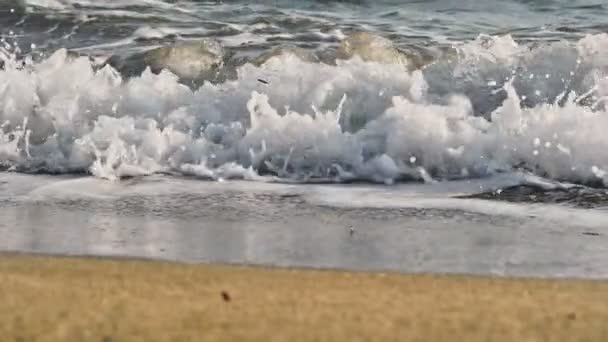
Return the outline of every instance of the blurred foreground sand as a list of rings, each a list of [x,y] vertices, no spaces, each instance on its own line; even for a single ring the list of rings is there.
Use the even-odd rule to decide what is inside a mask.
[[[3,254],[0,259],[0,335],[4,341],[167,341],[235,340],[320,341],[394,340],[441,341],[608,341],[608,281],[512,279],[450,275],[414,275],[211,265],[190,265],[153,261],[35,256]]]

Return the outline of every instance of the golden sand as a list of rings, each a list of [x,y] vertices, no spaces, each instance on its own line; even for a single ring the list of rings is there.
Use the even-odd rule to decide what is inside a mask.
[[[608,341],[608,282],[575,280],[540,280],[438,275],[414,275],[282,269],[208,265],[189,265],[159,262],[88,258],[68,258],[37,256],[0,255],[0,337],[2,341],[232,341],[369,341],[373,340],[426,341]]]

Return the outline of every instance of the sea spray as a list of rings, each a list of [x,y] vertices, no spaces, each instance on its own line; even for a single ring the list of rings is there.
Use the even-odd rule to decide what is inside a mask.
[[[5,66],[0,72],[0,120],[5,123],[2,127],[0,165],[23,172],[86,172],[107,179],[164,172],[187,174],[214,179],[269,176],[287,181],[342,181],[363,180],[386,183],[405,180],[427,181],[476,177],[522,169],[556,180],[605,184],[608,161],[606,136],[601,130],[608,124],[602,98],[606,95],[606,68],[600,47],[608,41],[608,35],[594,35],[573,44],[555,43],[534,49],[516,44],[511,38],[486,36],[457,48],[460,52],[435,61],[422,70],[406,71],[400,63],[365,61],[359,55],[330,64],[305,60],[292,53],[277,53],[260,64],[247,63],[237,68],[235,77],[219,83],[204,83],[199,89],[186,85],[171,70],[146,71],[128,79],[109,66],[95,66],[88,57],[72,56],[62,49],[39,61],[18,62],[7,49],[0,54]],[[556,63],[542,63],[545,58]]]

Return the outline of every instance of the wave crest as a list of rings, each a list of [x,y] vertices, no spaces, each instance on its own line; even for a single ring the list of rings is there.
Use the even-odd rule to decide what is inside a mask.
[[[608,126],[608,114],[603,103],[608,89],[603,45],[608,44],[608,35],[587,36],[576,44],[558,43],[537,48],[522,47],[507,37],[484,37],[458,48],[459,53],[440,59],[420,70],[408,71],[400,65],[356,58],[337,61],[335,65],[305,61],[293,53],[277,54],[259,65],[245,64],[237,68],[235,79],[216,84],[206,83],[194,90],[180,83],[178,77],[166,69],[155,75],[148,69],[139,76],[126,79],[109,65],[98,69],[88,58],[70,56],[62,49],[40,62],[18,62],[1,53],[5,66],[0,72],[0,163],[6,168],[27,172],[88,172],[107,179],[161,172],[195,175],[206,178],[281,179],[295,181],[340,181],[363,180],[390,183],[397,181],[466,178],[523,168],[546,177],[580,183],[608,184],[608,139],[602,130]]]

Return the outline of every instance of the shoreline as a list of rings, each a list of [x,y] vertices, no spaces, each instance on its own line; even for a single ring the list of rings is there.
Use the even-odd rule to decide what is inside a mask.
[[[409,274],[269,267],[208,264],[184,264],[178,262],[120,258],[33,255],[21,253],[0,253],[0,322],[0,334],[10,340],[78,341],[253,340],[378,340],[403,339],[437,341],[441,340],[494,341],[534,340],[569,341],[602,341],[608,339],[608,309],[604,304],[608,298],[608,282],[600,280],[511,278],[473,275]]]
[[[0,252],[0,260],[4,258],[32,258],[70,260],[114,261],[128,263],[133,262],[137,263],[162,264],[189,267],[214,267],[271,271],[309,272],[328,273],[340,273],[376,275],[381,276],[427,277],[469,278],[492,279],[510,281],[526,281],[589,282],[608,283],[608,278],[596,277],[584,277],[555,275],[555,276],[540,275],[536,276],[486,273],[446,272],[440,271],[434,272],[430,271],[403,271],[392,269],[354,269],[334,267],[297,265],[281,265],[235,262],[211,261],[184,261],[176,259],[168,259],[160,257],[153,257],[122,255],[67,254],[8,250]]]

